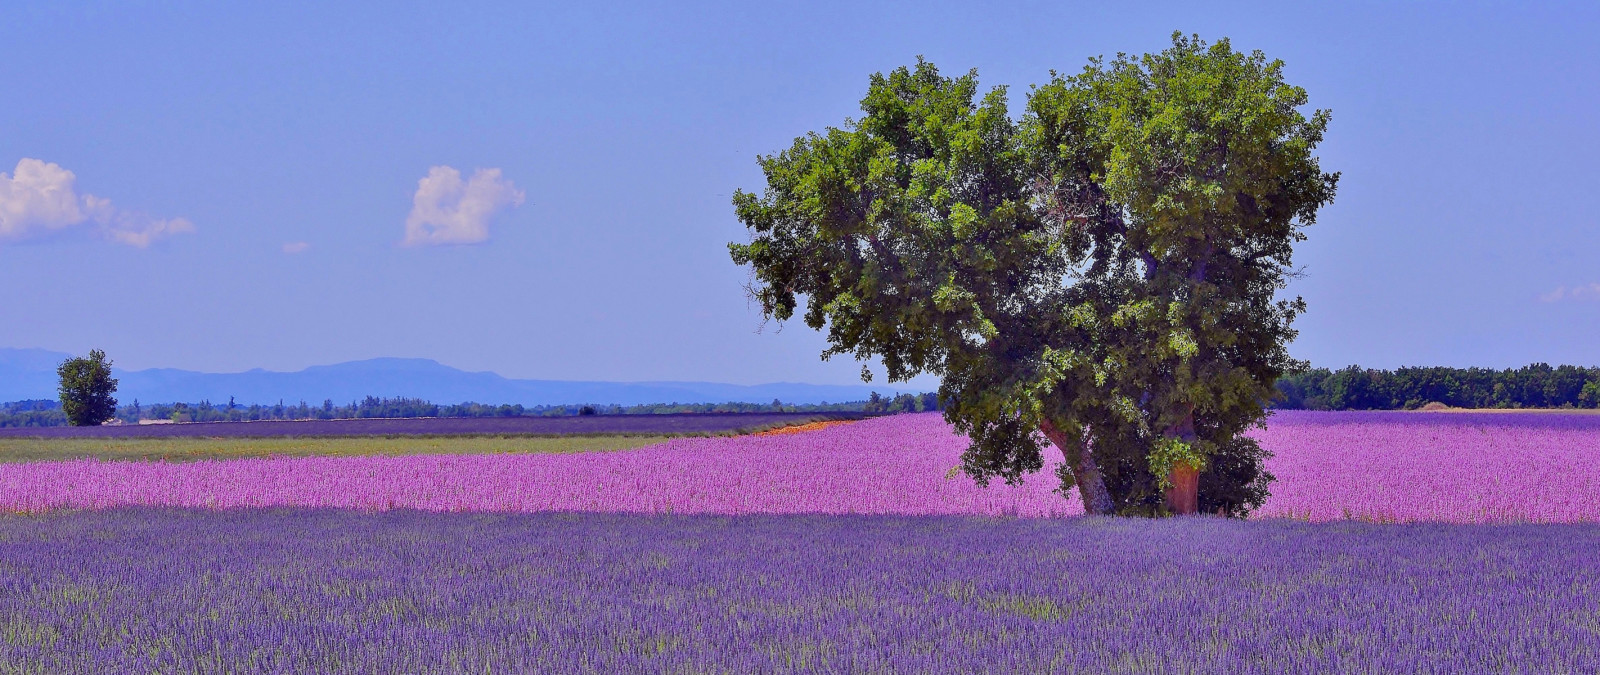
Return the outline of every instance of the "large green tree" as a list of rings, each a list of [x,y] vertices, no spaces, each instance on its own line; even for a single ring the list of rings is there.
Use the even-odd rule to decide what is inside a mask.
[[[1240,511],[1264,497],[1263,452],[1241,433],[1264,418],[1263,405],[1274,393],[1273,382],[1293,364],[1285,348],[1302,301],[1275,299],[1290,275],[1292,246],[1333,195],[1338,175],[1323,173],[1313,153],[1329,121],[1326,110],[1303,116],[1307,93],[1283,81],[1281,62],[1235,52],[1226,39],[1213,45],[1175,34],[1172,48],[1157,54],[1092,63],[1075,77],[1056,77],[1030,98],[1031,142],[1050,190],[1044,200],[1050,210],[1076,222],[1095,243],[1078,324],[1094,333],[1095,356],[1110,365],[1117,434],[1107,434],[1097,454],[1117,463],[1119,509],[1142,512],[1159,506],[1186,513],[1205,503],[1208,510]]]
[[[101,350],[92,350],[87,357],[70,358],[62,362],[58,368],[60,401],[69,424],[76,426],[91,426],[100,424],[114,417],[117,401],[112,395],[117,387],[117,380],[111,376],[112,363]]]
[[[1331,196],[1338,176],[1321,172],[1312,152],[1329,120],[1325,112],[1302,115],[1306,92],[1282,82],[1282,63],[1175,34],[1172,48],[1158,54],[1092,62],[1080,73],[1034,89],[1020,121],[1010,116],[1003,87],[979,96],[976,73],[949,79],[925,62],[871,78],[861,119],[798,138],[789,150],[760,160],[768,184],[763,194],[735,193],[736,213],[752,234],[750,243],[729,245],[735,262],[753,267],[752,292],[770,318],[789,320],[805,297],[805,323],[828,334],[829,356],[881,357],[892,381],[928,372],[939,374],[946,419],[972,439],[963,467],[982,482],[998,476],[1012,482],[1041,467],[1045,438],[1063,450],[1063,486],[1076,486],[1089,513],[1244,512],[1264,498],[1263,452],[1241,433],[1261,419],[1275,379],[1292,364],[1284,347],[1302,302],[1274,299],[1289,277],[1291,246]]]

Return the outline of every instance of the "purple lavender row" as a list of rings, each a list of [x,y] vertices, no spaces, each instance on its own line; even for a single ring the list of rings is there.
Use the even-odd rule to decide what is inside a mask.
[[[35,511],[62,508],[110,508],[124,505],[230,507],[306,506],[369,509],[411,508],[438,511],[589,511],[703,513],[845,513],[1059,516],[1082,513],[1074,496],[1062,497],[1050,470],[1029,476],[1021,485],[980,488],[956,469],[966,443],[936,413],[878,418],[801,434],[761,437],[689,438],[631,451],[598,454],[284,458],[175,463],[81,461],[0,465],[0,510]],[[1278,478],[1258,516],[1311,520],[1434,521],[1484,523],[1547,522],[1600,522],[1600,429],[1571,415],[1515,414],[1516,424],[1479,425],[1457,413],[1374,418],[1364,413],[1275,415],[1266,430],[1254,432],[1275,456],[1267,466]]]
[[[564,417],[411,418],[407,419],[364,419],[224,422],[78,427],[46,427],[0,428],[0,437],[89,438],[249,437],[324,437],[412,435],[521,435],[622,434],[645,435],[716,434],[763,428],[783,424],[796,424],[815,419],[855,419],[863,416],[857,413],[697,413],[691,414],[570,416]]]
[[[440,511],[607,511],[661,513],[871,513],[1054,516],[1082,513],[1076,504],[1051,491],[1060,484],[1054,475],[1036,474],[1017,487],[999,483],[985,490],[957,470],[965,443],[937,414],[882,417],[799,434],[678,439],[632,451],[546,455],[513,454],[279,458],[173,463],[74,461],[0,465],[0,511],[38,511],[62,508],[106,508],[127,505],[229,508],[283,506],[335,507],[376,510],[406,508]]]
[[[19,672],[455,673],[460,672],[857,672],[872,673],[1067,672],[1303,673],[1318,672],[1595,672],[1600,669],[1600,526],[1320,525],[1197,518],[1117,521],[857,516],[654,516],[603,514],[459,514],[309,510],[121,510],[0,517],[0,662]]]
[[[1290,412],[1274,414],[1265,430],[1252,433],[1274,455],[1267,466],[1278,478],[1258,516],[1317,520],[1358,519],[1385,522],[1432,521],[1483,522],[1600,522],[1600,415],[1523,413],[1322,413]]]

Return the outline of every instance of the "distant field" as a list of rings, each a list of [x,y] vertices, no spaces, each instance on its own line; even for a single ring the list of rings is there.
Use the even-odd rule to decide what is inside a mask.
[[[112,426],[0,428],[0,438],[30,437],[53,438],[332,437],[388,436],[537,435],[711,435],[750,432],[823,420],[863,418],[864,413],[698,413],[651,415],[610,415],[550,417],[360,419],[234,422]]]
[[[90,458],[114,461],[187,461],[277,457],[333,456],[338,457],[446,454],[551,454],[624,450],[664,442],[669,436],[459,436],[246,438],[0,438],[0,463],[71,460]]]
[[[291,457],[286,451],[270,459],[206,462],[0,462],[0,511],[33,512],[136,505],[226,508],[291,506],[444,511],[602,511],[723,514],[804,513],[1053,517],[1082,513],[1074,490],[1063,499],[1052,467],[1061,457],[1053,448],[1045,456],[1047,470],[1028,475],[1017,485],[978,486],[958,469],[968,442],[936,413],[887,416],[793,434],[675,438],[627,452],[562,452],[545,448],[604,449],[601,438],[566,437],[572,445],[545,445],[562,439],[427,438],[314,440],[275,439],[278,445],[231,439],[247,452],[305,447],[304,454],[363,454],[368,456]],[[1600,522],[1600,416],[1283,411],[1273,415],[1266,429],[1251,432],[1273,456],[1266,466],[1278,478],[1256,517],[1389,522],[1436,521],[1468,523]],[[159,441],[122,454],[162,452]],[[52,441],[26,447],[67,448],[64,441]]]
[[[1600,415],[1600,409],[1568,408],[1463,408],[1445,407],[1441,408],[1403,412],[1423,412],[1462,413],[1491,413],[1552,414],[1589,415]]]

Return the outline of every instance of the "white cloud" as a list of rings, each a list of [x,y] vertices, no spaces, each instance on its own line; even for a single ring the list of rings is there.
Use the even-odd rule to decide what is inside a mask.
[[[463,182],[460,171],[448,166],[435,166],[419,181],[412,210],[406,220],[406,235],[401,243],[406,246],[481,243],[489,238],[488,228],[491,218],[509,206],[516,206],[524,203],[525,195],[508,180],[502,179],[500,169],[477,169],[469,180]]]
[[[307,251],[310,247],[309,243],[301,241],[286,243],[282,246],[282,252],[286,254],[298,254]]]
[[[86,218],[85,206],[98,207],[101,200],[86,195],[81,202],[75,191],[75,174],[55,164],[24,158],[17,163],[13,178],[0,171],[0,239],[15,240],[60,229],[83,222]]]
[[[0,242],[15,241],[44,235],[88,222],[94,223],[96,233],[113,241],[143,248],[159,238],[195,231],[193,224],[184,218],[158,219],[113,207],[110,201],[87,193],[79,194],[76,189],[74,173],[56,164],[24,157],[18,163],[12,176],[0,171]]]
[[[127,212],[118,212],[115,218],[103,223],[102,234],[117,242],[141,248],[147,247],[155,241],[174,235],[195,232],[194,225],[188,220],[183,218],[167,219],[157,219]]]
[[[1565,300],[1579,301],[1592,300],[1600,300],[1600,282],[1583,285],[1579,285],[1568,288],[1564,286],[1558,288],[1551,292],[1540,296],[1540,300],[1547,303]]]

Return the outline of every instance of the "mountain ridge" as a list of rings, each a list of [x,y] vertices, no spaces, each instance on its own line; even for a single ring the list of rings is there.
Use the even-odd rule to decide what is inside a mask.
[[[488,371],[466,371],[423,358],[381,357],[310,367],[295,371],[270,371],[259,368],[233,373],[209,373],[172,368],[158,368],[130,371],[113,368],[119,383],[117,398],[124,402],[160,403],[234,400],[241,404],[334,400],[340,404],[370,396],[419,398],[438,403],[476,402],[490,404],[554,405],[587,403],[630,405],[661,403],[765,403],[777,400],[793,404],[863,400],[874,390],[889,396],[904,390],[856,385],[826,385],[786,382],[745,385],[688,381],[645,381],[623,382],[513,379]],[[0,348],[0,401],[56,398],[56,365],[71,355],[47,350]]]

